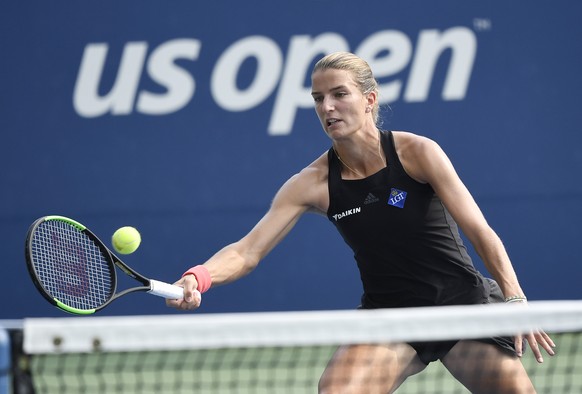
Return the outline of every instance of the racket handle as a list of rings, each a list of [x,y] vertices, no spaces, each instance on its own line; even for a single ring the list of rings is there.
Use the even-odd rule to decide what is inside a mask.
[[[148,293],[168,299],[182,299],[184,290],[183,288],[178,286],[155,280],[150,280],[150,289]],[[201,297],[200,293],[196,289],[194,297],[202,298]]]

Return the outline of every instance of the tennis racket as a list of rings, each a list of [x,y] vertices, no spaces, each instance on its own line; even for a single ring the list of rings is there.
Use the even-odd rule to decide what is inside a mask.
[[[40,217],[31,226],[26,237],[25,252],[28,271],[37,289],[50,303],[64,311],[78,315],[87,315],[92,314],[104,308],[114,300],[129,293],[141,291],[169,299],[183,299],[183,288],[155,280],[149,279],[138,273],[123,262],[94,234],[86,227],[77,221],[61,216],[53,216]],[[139,286],[116,292],[117,282],[116,267],[140,283]]]

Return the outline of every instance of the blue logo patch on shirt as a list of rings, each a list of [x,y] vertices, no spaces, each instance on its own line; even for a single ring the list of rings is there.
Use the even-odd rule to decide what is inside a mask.
[[[400,208],[404,208],[405,200],[406,200],[407,192],[392,188],[390,192],[390,195],[388,201],[388,205],[394,206]]]

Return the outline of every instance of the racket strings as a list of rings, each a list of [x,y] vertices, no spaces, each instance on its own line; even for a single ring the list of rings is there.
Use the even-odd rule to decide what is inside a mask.
[[[41,223],[36,230],[31,241],[31,254],[35,271],[40,283],[51,296],[69,307],[86,310],[96,308],[104,304],[111,298],[114,291],[115,281],[110,264],[99,248],[88,235],[70,224],[54,220]]]

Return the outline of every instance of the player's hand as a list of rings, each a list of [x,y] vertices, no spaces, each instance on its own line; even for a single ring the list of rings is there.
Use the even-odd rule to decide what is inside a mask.
[[[540,347],[542,348],[551,356],[555,355],[554,349],[556,345],[552,340],[549,335],[542,330],[536,330],[524,335],[517,335],[515,338],[515,346],[517,355],[520,357],[523,355],[524,349],[523,350],[524,343],[524,339],[528,342],[531,349],[538,363],[542,363],[544,361]]]
[[[200,306],[201,302],[201,296],[197,289],[198,285],[195,275],[187,275],[173,284],[184,288],[184,297],[181,299],[166,299],[166,305],[180,310],[192,310],[196,309]]]
[[[540,348],[542,348],[551,356],[555,355],[554,347],[556,346],[550,336],[540,329],[533,330],[526,334],[515,335],[515,347],[517,356],[522,357],[525,350],[524,345],[526,340],[535,356],[535,358],[538,363],[543,363],[543,357]],[[522,307],[527,307],[527,303],[525,300],[514,304]]]

